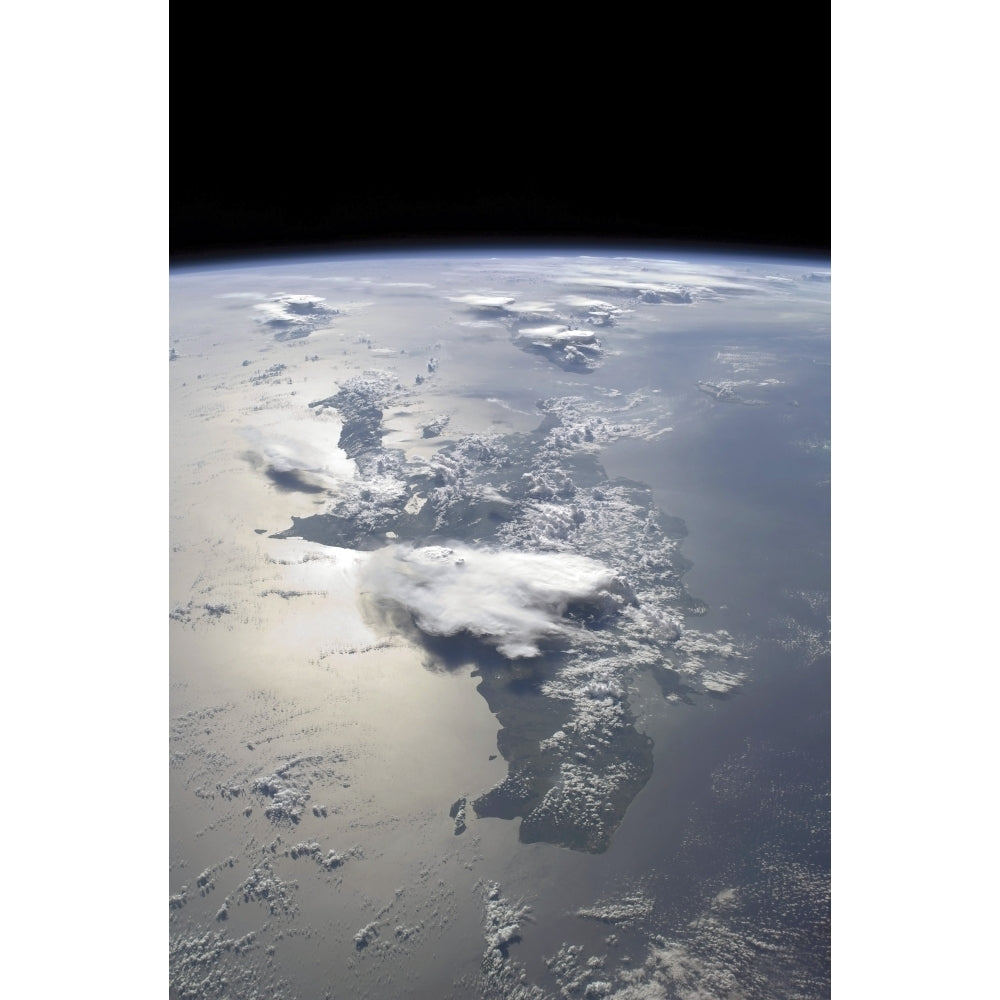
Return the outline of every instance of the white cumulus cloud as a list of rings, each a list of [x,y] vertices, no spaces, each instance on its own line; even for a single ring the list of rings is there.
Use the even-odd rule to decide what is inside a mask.
[[[462,295],[448,297],[450,301],[477,309],[503,311],[509,306],[513,304],[515,300],[512,296],[500,294],[478,293],[469,293]]]
[[[303,294],[279,294],[271,297],[268,301],[259,303],[253,307],[257,314],[258,322],[276,331],[275,337],[280,340],[297,338],[307,336],[312,330],[329,322],[332,317],[338,315],[341,310],[326,304],[325,298]]]
[[[447,636],[468,633],[481,639],[509,658],[539,656],[539,643],[547,637],[570,633],[572,628],[562,617],[571,603],[594,604],[608,611],[624,606],[629,599],[628,589],[609,568],[592,559],[567,553],[533,553],[481,550],[458,545],[415,548],[400,545],[374,553],[362,578],[362,588],[380,602],[391,602],[408,610],[418,628],[428,635]]]
[[[318,420],[306,425],[277,424],[264,429],[252,427],[244,428],[242,433],[249,445],[247,456],[260,465],[275,484],[285,489],[313,492],[337,489],[354,478],[356,467],[354,462],[347,457],[337,443],[340,427],[339,421]]]

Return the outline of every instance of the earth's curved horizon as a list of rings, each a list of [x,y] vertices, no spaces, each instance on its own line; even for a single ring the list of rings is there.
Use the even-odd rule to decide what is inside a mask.
[[[218,260],[171,269],[170,990],[175,997],[610,997],[816,998],[829,996],[829,879],[830,265],[814,257],[679,252],[673,257],[506,247]]]

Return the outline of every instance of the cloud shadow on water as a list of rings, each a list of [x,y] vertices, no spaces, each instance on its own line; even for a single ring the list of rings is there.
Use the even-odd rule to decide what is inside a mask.
[[[324,487],[308,481],[302,473],[297,470],[280,470],[269,466],[264,473],[273,485],[283,492],[295,492],[315,494],[328,492]]]

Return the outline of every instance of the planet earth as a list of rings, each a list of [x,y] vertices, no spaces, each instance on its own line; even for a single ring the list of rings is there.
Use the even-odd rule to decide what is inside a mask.
[[[449,252],[294,257],[177,267],[171,272],[170,415],[169,992],[173,998],[570,998],[826,998],[830,986],[830,261],[789,257],[625,254],[587,251]]]

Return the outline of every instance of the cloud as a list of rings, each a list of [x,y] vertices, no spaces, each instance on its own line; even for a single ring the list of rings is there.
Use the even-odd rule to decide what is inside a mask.
[[[602,354],[602,347],[593,331],[574,329],[559,323],[540,326],[523,327],[517,332],[514,338],[515,345],[523,349],[542,353],[552,361],[565,369],[589,369],[594,367]]]
[[[458,296],[451,296],[448,300],[463,306],[480,316],[495,317],[510,321],[535,321],[542,322],[551,321],[556,314],[555,305],[545,301],[532,301],[518,302],[514,297],[503,294],[484,292],[482,293],[470,293]]]
[[[324,325],[334,316],[338,315],[340,311],[334,307],[325,304],[325,298],[310,295],[292,294],[279,294],[271,297],[268,301],[257,304],[253,307],[257,314],[257,321],[275,331],[275,338],[279,340],[294,339],[307,336],[312,330]]]
[[[617,306],[601,299],[578,295],[566,295],[562,301],[576,310],[586,310],[585,321],[595,326],[608,326],[613,325],[617,318],[625,311]]]
[[[548,347],[560,346],[568,344],[575,345],[594,345],[597,341],[596,335],[591,331],[571,329],[563,324],[551,324],[537,327],[522,327],[517,334],[517,340],[527,340],[538,345]]]
[[[482,292],[449,297],[451,301],[464,306],[478,316],[503,322],[511,331],[513,343],[520,349],[541,354],[566,371],[593,370],[601,360],[603,349],[594,332],[586,329],[579,329],[576,322],[562,315],[552,303],[544,301],[517,302],[513,296]],[[576,295],[564,297],[563,302],[575,307],[576,319],[592,326],[611,326],[621,310],[602,300]]]
[[[502,294],[469,293],[462,295],[448,297],[450,301],[479,310],[503,312],[515,301],[514,297]]]
[[[600,902],[590,907],[583,907],[577,910],[575,916],[628,928],[633,926],[637,922],[650,917],[654,908],[653,899],[639,892],[621,899]]]
[[[272,427],[265,431],[255,428],[245,428],[242,433],[250,445],[246,457],[261,468],[278,489],[296,492],[315,493],[339,489],[354,476],[354,465],[336,445],[336,434],[339,430],[339,425],[324,426],[326,422],[317,421],[313,426],[302,427],[283,433],[281,429]]]
[[[374,553],[362,575],[362,587],[378,604],[399,606],[410,612],[417,627],[428,636],[451,636],[466,632],[493,646],[508,659],[540,655],[540,643],[546,638],[571,635],[576,628],[562,619],[571,604],[595,605],[605,613],[624,607],[632,595],[610,569],[592,559],[567,553],[530,553],[437,546],[415,548],[400,545]]]
[[[691,303],[693,299],[690,290],[679,286],[660,286],[640,289],[638,296],[640,301],[647,303],[659,303],[664,301],[678,303]]]

